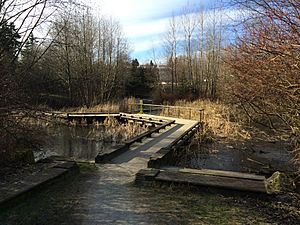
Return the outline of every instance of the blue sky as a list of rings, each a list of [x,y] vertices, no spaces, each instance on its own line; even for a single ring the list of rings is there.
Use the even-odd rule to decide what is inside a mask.
[[[140,0],[90,0],[95,13],[98,13],[104,15],[111,16],[119,21],[122,25],[125,36],[129,41],[132,48],[131,58],[137,58],[142,63],[148,62],[153,58],[154,54],[158,61],[162,59],[161,49],[162,43],[163,35],[167,30],[169,18],[173,15],[180,15],[183,9],[187,4],[192,5],[198,4],[198,6],[209,7],[215,0]]]

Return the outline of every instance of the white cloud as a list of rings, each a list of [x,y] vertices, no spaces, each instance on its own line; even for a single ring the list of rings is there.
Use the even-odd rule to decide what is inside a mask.
[[[173,11],[177,10],[187,4],[187,0],[151,0],[153,1],[145,0],[90,0],[94,7],[98,7],[102,13],[113,16],[117,18],[126,23],[129,22],[136,22],[142,20],[147,20],[158,16],[163,15],[169,16]],[[189,2],[198,2],[199,4],[199,0],[189,0]],[[203,0],[201,1],[207,1]]]
[[[155,48],[160,47],[161,43],[161,41],[157,39],[156,40],[150,39],[145,39],[140,41],[135,44],[135,51],[138,52],[143,52],[152,50],[152,48]]]
[[[145,22],[147,23],[137,23],[128,25],[124,27],[124,31],[126,36],[129,38],[135,38],[140,37],[157,35],[162,33],[166,30],[168,22],[168,18],[164,18],[166,19],[161,19]]]
[[[141,55],[142,53],[151,52],[153,48],[161,48],[162,44],[163,35],[167,30],[169,19],[173,12],[180,12],[183,7],[189,2],[190,5],[197,4],[206,4],[212,3],[212,0],[151,0],[153,1],[145,0],[89,0],[90,5],[91,4],[95,14],[98,14],[111,16],[119,20],[125,35],[132,44],[134,50],[133,55]],[[229,19],[227,18],[237,18],[238,14],[233,10],[226,9],[218,12],[221,17],[223,15],[224,23],[228,23]]]

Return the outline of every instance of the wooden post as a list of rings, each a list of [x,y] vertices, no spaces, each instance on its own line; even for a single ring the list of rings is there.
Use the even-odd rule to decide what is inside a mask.
[[[143,100],[140,100],[140,112],[138,113],[143,114]]]
[[[199,118],[200,122],[202,122],[204,118],[204,110],[202,109],[200,109],[199,112],[200,113]]]
[[[202,121],[201,110],[199,110],[199,121],[201,122]]]

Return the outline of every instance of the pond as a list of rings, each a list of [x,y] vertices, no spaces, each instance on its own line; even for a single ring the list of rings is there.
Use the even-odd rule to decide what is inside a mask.
[[[103,152],[107,149],[121,141],[121,139],[105,137],[106,129],[104,126],[99,126],[97,127],[92,125],[86,126],[71,126],[61,125],[43,129],[45,130],[43,137],[42,135],[43,140],[40,147],[40,150],[34,152],[35,158],[37,160],[51,156],[55,155],[62,156],[79,160],[93,161],[98,153]]]
[[[174,152],[171,156],[169,163],[172,166],[177,166],[198,169],[202,168],[206,169],[223,170],[258,174],[261,175],[269,175],[277,171],[279,171],[291,173],[297,171],[292,162],[292,157],[289,151],[289,142],[277,141],[272,142],[264,141],[246,141],[226,142],[221,140],[210,144],[202,144],[198,145],[196,144],[186,148]]]
[[[40,144],[39,148],[33,153],[36,161],[53,155],[66,157],[81,161],[94,161],[94,160],[98,153],[106,153],[110,148],[146,131],[150,128],[145,125],[141,125],[135,122],[121,123],[114,117],[107,117],[102,124],[97,122],[93,124],[77,125],[71,122],[67,124],[65,123],[55,121],[49,124],[42,122],[34,125]]]

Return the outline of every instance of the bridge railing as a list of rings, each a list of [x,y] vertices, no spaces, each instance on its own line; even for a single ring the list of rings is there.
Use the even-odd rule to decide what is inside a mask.
[[[133,113],[144,113],[158,115],[172,117],[185,119],[196,120],[202,122],[203,122],[204,118],[204,109],[190,107],[178,106],[163,105],[147,104],[141,102],[139,103],[132,103],[128,105],[128,112]]]

